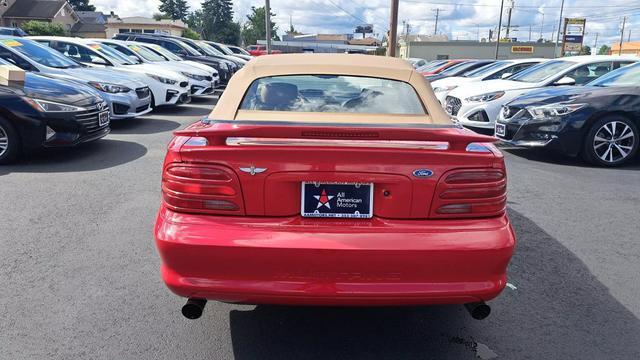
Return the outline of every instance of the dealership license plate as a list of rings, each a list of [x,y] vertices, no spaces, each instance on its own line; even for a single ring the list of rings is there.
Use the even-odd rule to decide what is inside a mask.
[[[99,113],[98,119],[99,125],[100,126],[105,126],[109,124],[109,112],[107,111]]]
[[[499,136],[505,136],[506,132],[506,125],[498,123],[496,123],[495,132],[496,135]]]
[[[305,217],[357,218],[372,218],[373,194],[373,184],[369,183],[364,184],[354,183],[326,183],[302,182],[301,205],[301,215]]]

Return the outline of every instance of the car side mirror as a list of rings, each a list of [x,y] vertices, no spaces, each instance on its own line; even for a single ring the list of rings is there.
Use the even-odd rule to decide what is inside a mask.
[[[505,79],[511,76],[512,75],[514,74],[510,73],[504,73],[501,75],[501,79]]]
[[[186,50],[182,49],[181,49],[177,51],[177,55],[181,56],[179,57],[183,57],[187,56],[187,54]]]
[[[554,85],[558,86],[569,85],[575,85],[576,83],[575,79],[572,78],[568,76],[565,76],[563,77],[555,82],[554,81]]]
[[[133,55],[128,55],[128,57],[132,62],[136,64],[140,64],[141,63],[140,59]]]

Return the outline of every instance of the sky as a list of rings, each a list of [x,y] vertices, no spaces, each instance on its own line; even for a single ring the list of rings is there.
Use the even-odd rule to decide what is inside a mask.
[[[389,0],[271,0],[272,12],[276,14],[274,21],[279,26],[280,34],[289,28],[290,20],[298,31],[305,33],[352,33],[356,26],[365,23],[373,24],[375,33],[380,37],[389,29]],[[400,0],[398,33],[404,32],[403,21],[409,24],[411,34],[434,34],[436,10],[440,8],[437,33],[448,35],[451,40],[474,40],[488,36],[489,30],[497,28],[500,9],[500,0]],[[626,42],[631,30],[631,40],[640,42],[640,1],[618,0],[565,0],[564,17],[586,17],[586,29],[585,44],[594,47],[597,33],[597,45],[617,43],[620,39],[620,29],[623,17],[627,15],[627,24],[624,38]],[[507,20],[507,9],[514,1],[511,18],[512,30],[510,37],[528,41],[530,31],[532,40],[539,38],[542,32],[544,38],[549,39],[556,34],[560,12],[561,0],[505,0],[503,26]],[[157,11],[159,0],[89,0],[100,11],[108,12],[112,10],[120,16],[150,16]],[[236,21],[244,22],[252,6],[263,6],[265,1],[233,0]],[[192,10],[199,8],[202,0],[187,0]]]

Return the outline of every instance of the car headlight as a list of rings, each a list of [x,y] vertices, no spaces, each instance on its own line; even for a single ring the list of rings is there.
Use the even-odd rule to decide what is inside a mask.
[[[74,112],[86,110],[85,108],[71,105],[54,102],[46,100],[24,97],[25,101],[36,110],[40,112]]]
[[[452,86],[447,86],[437,87],[433,88],[433,91],[436,92],[440,92],[451,91],[457,88],[459,86],[454,85]]]
[[[101,91],[109,93],[126,93],[130,91],[131,91],[131,89],[125,86],[115,84],[107,83],[93,82],[89,82],[88,84]]]
[[[495,92],[487,93],[466,98],[465,100],[469,102],[486,102],[495,100],[501,98],[506,93],[503,91],[497,91]]]
[[[181,72],[181,74],[185,76],[198,81],[202,81],[206,80],[206,76],[201,75],[193,74],[186,72]]]
[[[145,74],[148,76],[162,83],[172,85],[176,84],[179,81],[171,79],[167,78],[152,74]]]
[[[531,115],[533,119],[539,120],[562,116],[569,114],[582,108],[586,106],[586,104],[549,104],[551,105],[536,106],[528,107],[527,110]]]

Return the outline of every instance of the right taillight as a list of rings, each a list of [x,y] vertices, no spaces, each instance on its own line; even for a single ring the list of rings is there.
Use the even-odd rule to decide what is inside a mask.
[[[436,188],[436,192],[431,209],[431,218],[461,218],[498,216],[504,213],[506,206],[506,193],[507,187],[505,169],[487,168],[489,169],[461,169],[448,172],[440,179]]]
[[[173,163],[167,166],[164,171],[162,181],[162,194],[165,205],[172,210],[179,212],[237,215],[244,214],[243,204],[241,191],[237,177],[231,170],[223,166]]]

